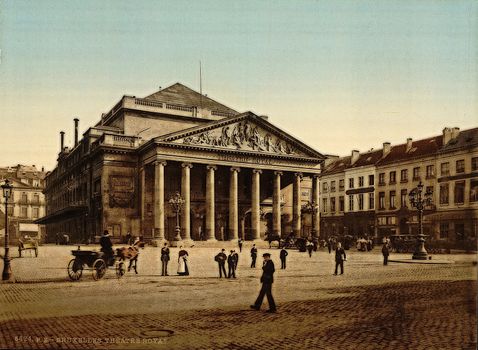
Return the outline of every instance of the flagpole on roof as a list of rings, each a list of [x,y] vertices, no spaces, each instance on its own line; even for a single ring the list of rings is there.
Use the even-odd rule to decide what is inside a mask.
[[[202,110],[202,68],[201,59],[199,62],[199,70],[200,86],[200,96],[201,94],[200,101],[200,106]]]

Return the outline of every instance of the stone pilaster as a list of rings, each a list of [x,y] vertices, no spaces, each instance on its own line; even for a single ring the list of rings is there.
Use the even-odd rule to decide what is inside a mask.
[[[300,237],[301,233],[301,181],[303,176],[302,173],[295,173],[293,187],[293,232],[296,237]]]
[[[317,175],[313,175],[312,178],[312,203],[313,207],[312,220],[312,236],[316,238],[318,238],[320,233],[320,221],[319,212],[320,214],[319,207],[319,176]]]
[[[207,241],[212,241],[216,240],[215,235],[215,172],[218,167],[209,165],[207,166],[206,183],[206,223],[205,236]]]
[[[281,180],[282,172],[278,171],[274,171],[273,190],[273,234],[281,236],[281,205],[280,201],[281,201],[280,195],[281,189]]]
[[[262,171],[255,168],[252,172],[252,178],[251,209],[251,228],[252,240],[260,240],[260,175]]]
[[[192,168],[192,164],[188,163],[182,163],[181,190],[181,196],[184,201],[181,212],[181,236],[183,240],[187,241],[191,241],[190,224],[190,196],[190,169]]]
[[[155,161],[154,164],[154,193],[154,230],[153,245],[159,246],[161,243],[165,241],[165,220],[164,181],[164,167],[168,164],[164,161]]]

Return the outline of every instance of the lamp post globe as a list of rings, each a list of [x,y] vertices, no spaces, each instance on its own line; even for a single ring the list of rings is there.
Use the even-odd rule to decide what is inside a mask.
[[[4,266],[2,276],[2,280],[7,281],[14,281],[13,274],[11,268],[10,262],[11,260],[9,254],[9,245],[8,222],[8,202],[12,195],[13,187],[7,178],[4,183],[1,185],[4,199],[5,197],[5,241]]]

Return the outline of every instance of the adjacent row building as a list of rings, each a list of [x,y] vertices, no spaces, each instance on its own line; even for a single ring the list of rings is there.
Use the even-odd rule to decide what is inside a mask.
[[[5,179],[9,180],[14,188],[12,196],[9,200],[8,209],[9,223],[9,236],[12,243],[16,243],[18,240],[26,235],[43,240],[45,236],[45,227],[33,222],[45,215],[45,197],[43,193],[46,173],[43,168],[37,169],[35,165],[29,166],[17,164],[19,165],[7,167],[0,167],[0,182],[3,183]],[[0,207],[0,237],[4,237],[5,229],[5,198],[1,194]],[[1,240],[0,244],[3,244],[3,240]]]
[[[206,240],[204,241],[245,239],[254,240],[293,233],[297,236],[318,236],[320,222],[317,211],[319,176],[325,156],[293,137],[270,122],[266,117],[247,112],[241,113],[178,83],[143,98],[125,96],[107,113],[103,114],[97,124],[87,129],[80,140],[78,129],[78,119],[75,119],[74,144],[71,148],[65,146],[62,131],[57,166],[45,177],[46,215],[36,222],[46,225],[49,240],[53,241],[57,235],[69,234],[73,242],[85,241],[101,234],[106,228],[112,235],[114,241],[121,241],[128,233],[141,236],[148,242]],[[180,193],[183,203],[179,214],[180,232],[176,232],[176,214],[169,202],[176,192]]]
[[[394,146],[385,142],[382,149],[361,153],[355,150],[347,157],[332,157],[327,160],[321,176],[321,233],[322,237],[349,235],[355,237],[363,236],[374,237],[380,240],[383,236],[417,234],[418,220],[416,209],[410,207],[409,194],[420,182],[424,185],[424,190],[433,192],[432,205],[426,208],[424,215],[424,233],[430,236],[431,241],[447,243],[452,246],[475,245],[478,232],[478,128],[463,130],[456,128],[444,128],[442,134],[429,138],[415,141],[409,138],[402,144]]]

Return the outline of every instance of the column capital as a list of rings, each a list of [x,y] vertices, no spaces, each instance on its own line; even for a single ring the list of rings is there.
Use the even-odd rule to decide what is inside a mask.
[[[313,174],[312,178],[313,176],[313,179],[320,179],[320,175],[318,174]]]
[[[283,172],[281,171],[274,171],[274,175],[278,176],[282,176],[283,174]]]
[[[260,169],[253,169],[252,172],[255,173],[262,174],[262,170]]]
[[[155,160],[154,162],[153,160],[153,165],[161,165],[166,166],[167,164],[168,163],[164,160]]]
[[[186,167],[191,169],[193,166],[191,163],[185,162],[181,164],[182,169],[183,168],[187,168]]]
[[[241,169],[238,167],[231,167],[230,170],[232,172],[240,172]]]
[[[303,173],[299,172],[295,172],[297,173],[294,173],[295,177],[299,177],[301,180],[303,177]]]
[[[213,165],[208,165],[206,166],[207,170],[211,170],[215,171],[217,170],[217,166]]]

